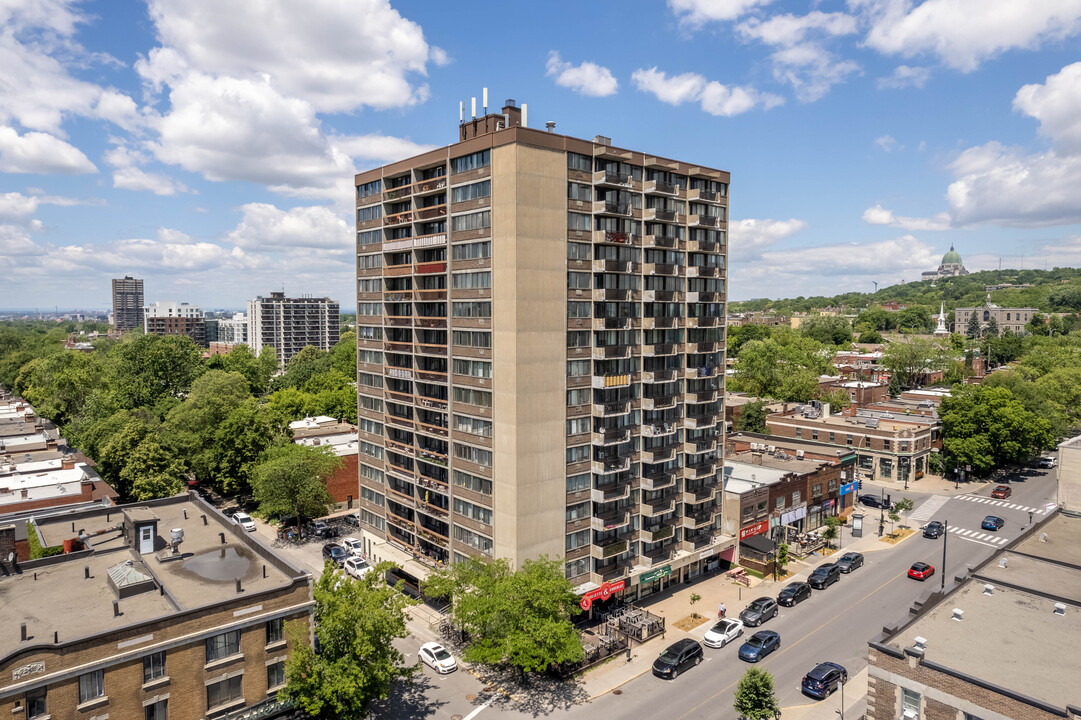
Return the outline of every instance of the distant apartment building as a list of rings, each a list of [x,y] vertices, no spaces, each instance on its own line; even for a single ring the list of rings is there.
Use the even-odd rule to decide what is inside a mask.
[[[502,112],[462,123],[456,144],[357,175],[358,371],[362,532],[415,557],[408,564],[457,561],[470,556],[508,558],[515,566],[543,554],[564,559],[566,576],[589,600],[644,596],[733,558],[735,541],[721,527],[728,172],[614,146],[602,136],[587,140],[526,128],[523,109],[509,100]]]
[[[168,302],[159,301],[144,307],[144,333],[164,336],[169,335],[184,335],[190,337],[199,347],[207,347],[206,329],[204,313],[200,307],[186,303]]]
[[[727,323],[730,327],[746,325],[758,325],[771,327],[780,326],[788,327],[790,324],[790,318],[784,315],[767,313],[736,313],[728,316]]]
[[[982,334],[990,322],[994,318],[1000,335],[1007,330],[1019,335],[1027,333],[1025,326],[1030,322],[1033,316],[1040,312],[1038,308],[1006,308],[993,304],[988,300],[983,307],[956,308],[953,331],[960,334],[966,334],[972,317],[975,313]]]
[[[144,303],[144,280],[126,276],[120,279],[112,279],[112,291],[113,325],[117,331],[129,331],[143,325]]]
[[[243,313],[236,313],[230,318],[218,318],[218,333],[217,342],[229,345],[248,344],[248,333],[249,329],[247,316]]]
[[[257,352],[267,345],[275,348],[280,363],[284,365],[303,348],[309,345],[321,350],[329,350],[340,340],[339,304],[327,298],[302,297],[298,298],[287,298],[283,292],[271,292],[269,297],[260,296],[248,303],[247,324],[247,343]]]

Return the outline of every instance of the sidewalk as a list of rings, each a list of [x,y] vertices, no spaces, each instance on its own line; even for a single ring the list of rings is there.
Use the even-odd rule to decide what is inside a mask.
[[[927,494],[954,496],[977,491],[993,481],[992,479],[973,479],[956,483],[952,480],[939,475],[928,474],[918,480],[910,480],[908,484],[908,491]],[[895,480],[875,480],[872,484],[877,487],[884,487],[888,493],[893,494],[897,500],[897,494],[906,492],[903,482]]]

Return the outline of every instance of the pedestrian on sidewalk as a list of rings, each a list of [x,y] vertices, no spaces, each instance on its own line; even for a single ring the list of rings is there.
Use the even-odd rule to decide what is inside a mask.
[[[726,606],[722,601],[719,606],[718,619],[724,619],[726,614]]]

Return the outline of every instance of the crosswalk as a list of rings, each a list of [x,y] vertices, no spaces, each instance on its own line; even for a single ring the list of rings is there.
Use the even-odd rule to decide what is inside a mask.
[[[980,532],[956,527],[949,527],[949,532],[965,539],[979,541],[987,544],[996,545],[1002,545],[1008,542],[1008,538],[989,533]]]
[[[930,520],[934,515],[950,498],[944,495],[933,495],[924,502],[908,516],[907,521],[919,522],[920,523]]]
[[[989,507],[995,507],[1018,510],[1032,513],[1037,515],[1041,515],[1049,512],[1048,507],[1041,508],[1022,505],[978,495],[958,495],[957,499],[964,500],[986,505]],[[912,516],[915,517],[915,512]]]

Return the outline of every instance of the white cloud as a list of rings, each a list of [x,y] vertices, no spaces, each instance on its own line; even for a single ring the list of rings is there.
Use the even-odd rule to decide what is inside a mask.
[[[748,86],[727,86],[694,73],[686,73],[671,77],[654,67],[649,69],[638,69],[631,76],[638,90],[652,94],[663,102],[676,105],[691,101],[698,101],[702,110],[716,116],[733,116],[760,106],[766,110],[783,104],[783,98],[769,93],[765,93]]]
[[[973,71],[984,61],[1012,49],[1036,49],[1046,42],[1064,39],[1073,35],[1081,28],[1081,3],[1076,0],[1042,0],[1038,2],[1023,2],[1016,0],[927,0],[915,6],[911,0],[849,0],[849,6],[863,11],[865,20],[870,26],[864,43],[883,54],[910,57],[927,54],[937,55],[946,65],[965,72]]]
[[[896,139],[889,134],[885,134],[875,139],[874,144],[885,152],[889,153],[895,150],[903,149],[903,146],[899,145]]]
[[[598,97],[604,97],[616,94],[618,87],[618,83],[609,69],[591,62],[584,62],[576,66],[562,60],[558,52],[551,51],[546,65],[547,75],[554,78],[557,85],[569,88],[585,96]]]
[[[948,213],[940,213],[932,218],[917,218],[897,216],[890,210],[883,208],[879,203],[874,206],[865,210],[862,217],[865,222],[872,225],[883,225],[897,227],[912,231],[933,231],[950,229],[950,218]]]
[[[43,259],[44,268],[59,272],[84,271],[88,268],[99,270],[138,272],[172,271],[199,272],[222,269],[241,270],[252,266],[252,262],[241,247],[229,249],[216,244],[205,242],[174,242],[151,239],[136,238],[119,240],[99,245],[68,245],[51,249]]]
[[[933,248],[909,234],[901,237],[882,241],[843,243],[763,252],[762,261],[782,275],[821,275],[828,276],[842,274],[868,275],[881,273],[886,269],[891,272],[929,267],[935,259]]]
[[[758,18],[751,18],[735,27],[739,33],[745,37],[758,40],[770,46],[789,47],[802,43],[809,34],[818,34],[830,37],[836,37],[857,33],[857,17],[840,12],[826,13],[818,11],[813,11],[800,17],[792,14],[775,15],[765,20]]]
[[[734,260],[759,256],[763,250],[799,232],[808,225],[805,221],[793,218],[788,220],[758,219],[747,218],[730,222],[729,226],[730,242],[730,251]]]
[[[923,67],[912,67],[905,65],[899,65],[894,69],[893,73],[889,76],[879,78],[876,82],[878,89],[900,89],[908,87],[922,88],[930,78],[931,72],[929,68]]]
[[[38,254],[42,251],[31,239],[27,230],[23,227],[12,225],[0,225],[0,257],[28,256]]]
[[[436,145],[418,143],[405,139],[376,133],[356,136],[332,136],[328,139],[336,150],[356,160],[361,160],[368,164],[387,164],[424,153],[436,148]]]
[[[28,132],[20,136],[13,127],[0,126],[0,172],[18,173],[59,174],[73,174],[94,173],[98,170],[82,151],[66,142],[46,133]]]
[[[1017,92],[1013,104],[1013,108],[1040,121],[1039,133],[1050,139],[1054,147],[1060,152],[1072,154],[1081,153],[1081,61],[1064,67],[1056,74],[1047,77],[1045,84],[1027,84]]]
[[[226,238],[239,247],[247,249],[269,250],[307,248],[334,249],[349,249],[353,240],[351,232],[344,220],[327,208],[318,206],[297,207],[284,211],[271,204],[251,203],[243,206],[244,218]]]
[[[698,27],[710,21],[725,21],[734,20],[750,10],[769,4],[773,0],[668,0],[668,4],[672,11],[679,17],[681,24],[693,27]]]
[[[32,196],[26,196],[16,192],[0,194],[0,220],[22,220],[33,216],[39,205],[39,198]]]
[[[105,153],[105,161],[114,167],[113,178],[113,187],[136,191],[148,191],[161,196],[168,196],[189,191],[185,185],[162,174],[145,172],[137,166],[148,161],[144,154],[132,151],[125,146],[121,145]]]

